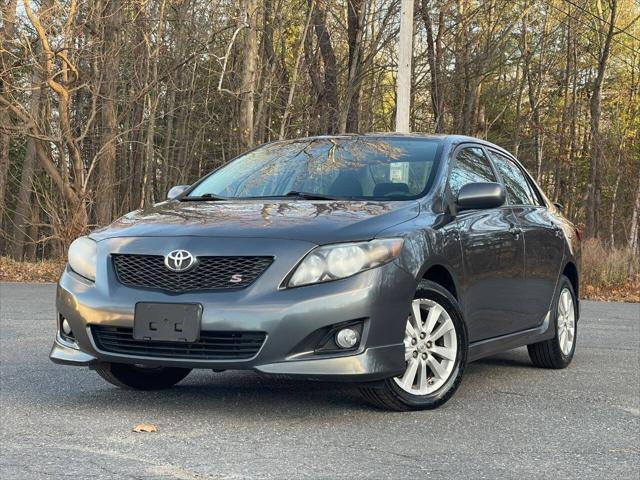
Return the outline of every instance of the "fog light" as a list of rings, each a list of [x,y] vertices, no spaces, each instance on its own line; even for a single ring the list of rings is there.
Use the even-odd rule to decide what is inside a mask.
[[[354,329],[350,328],[343,328],[337,332],[335,339],[337,345],[340,347],[345,349],[354,347],[359,341],[359,332]]]
[[[71,325],[69,325],[69,323],[66,318],[63,318],[62,321],[62,334],[63,332],[66,336],[70,337],[72,336],[71,329]]]

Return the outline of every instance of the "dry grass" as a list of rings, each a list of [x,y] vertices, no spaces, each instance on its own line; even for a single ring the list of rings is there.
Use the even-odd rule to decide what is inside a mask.
[[[640,302],[640,259],[628,249],[608,249],[599,241],[591,239],[583,242],[582,253],[582,296],[587,299],[634,302]],[[52,260],[36,262],[17,262],[7,257],[0,257],[0,281],[27,282],[56,282],[64,268],[64,262]]]
[[[582,249],[582,267],[581,272],[583,288],[582,293],[586,298],[617,301],[640,302],[640,258],[627,248],[606,248],[601,241],[590,239],[583,242]]]
[[[599,241],[595,239],[590,239],[583,242],[582,249],[582,279],[583,283],[597,287],[603,287],[620,285],[624,284],[628,281],[631,274],[640,273],[640,259],[627,248],[607,248]]]

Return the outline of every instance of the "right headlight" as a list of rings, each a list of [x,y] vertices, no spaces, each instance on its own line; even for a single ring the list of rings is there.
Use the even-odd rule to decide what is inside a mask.
[[[78,238],[71,243],[68,252],[68,262],[71,269],[78,274],[90,280],[95,281],[96,275],[96,265],[97,245],[95,241],[86,236]]]
[[[330,281],[348,277],[360,272],[386,263],[397,257],[400,252],[403,242],[403,238],[390,238],[386,239],[378,239],[366,242],[336,244],[318,247],[310,252],[297,267],[288,282],[287,287],[294,287]]]

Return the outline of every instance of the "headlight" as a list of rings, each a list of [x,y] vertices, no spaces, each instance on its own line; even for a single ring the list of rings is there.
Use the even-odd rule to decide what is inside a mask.
[[[95,282],[96,274],[96,262],[97,246],[96,242],[88,237],[84,236],[78,238],[71,243],[68,252],[68,261],[71,269],[80,275]]]
[[[296,268],[287,285],[293,287],[329,281],[348,277],[357,273],[386,263],[398,256],[404,239],[398,238],[372,240],[368,242],[337,244],[318,247],[311,251]]]

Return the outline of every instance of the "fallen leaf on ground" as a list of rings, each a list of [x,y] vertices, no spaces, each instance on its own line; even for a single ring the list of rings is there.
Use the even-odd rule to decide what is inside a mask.
[[[137,425],[133,427],[133,432],[139,433],[144,432],[157,432],[157,428],[155,425],[151,424],[142,423]]]

